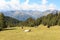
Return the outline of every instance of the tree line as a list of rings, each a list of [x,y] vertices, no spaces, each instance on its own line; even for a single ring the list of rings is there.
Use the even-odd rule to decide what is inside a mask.
[[[18,25],[18,23],[22,22],[14,18],[8,16],[4,16],[4,14],[2,13],[0,13],[0,31],[5,28],[10,27],[14,27]]]
[[[36,20],[32,18],[31,17],[27,19],[27,20],[20,23],[19,25],[22,26],[27,26],[34,27],[39,25],[42,24],[45,26],[49,27],[48,28],[52,26],[59,25],[60,27],[60,12],[56,12],[55,14],[53,13],[48,14],[47,16],[43,16],[39,18],[36,19]]]

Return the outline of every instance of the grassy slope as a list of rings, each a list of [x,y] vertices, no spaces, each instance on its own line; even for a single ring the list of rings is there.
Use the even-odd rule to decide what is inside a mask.
[[[32,28],[26,27],[22,30],[22,29],[18,27],[16,28],[12,28],[15,30],[9,30],[1,31],[0,34],[0,40],[60,40],[60,26],[55,27],[57,26],[52,27],[49,29],[45,27],[42,25],[41,24],[38,28],[30,27]],[[23,30],[25,29],[31,29],[33,31],[29,32],[25,32]]]

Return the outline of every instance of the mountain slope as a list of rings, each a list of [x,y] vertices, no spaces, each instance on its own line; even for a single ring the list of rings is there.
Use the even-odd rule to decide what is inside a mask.
[[[15,10],[11,11],[5,11],[3,12],[5,16],[9,16],[15,18],[19,20],[25,20],[30,17],[31,17],[35,19],[36,19],[42,16],[45,16],[51,13],[55,14],[55,13],[60,11],[56,10],[48,10],[41,12],[42,11],[38,11],[34,10],[36,11],[30,10]]]
[[[42,16],[42,12],[38,11],[34,11],[30,10],[29,11],[25,10],[18,10],[16,11],[7,11],[3,12],[5,16],[9,16],[15,18],[19,20],[25,20],[30,17],[34,18],[35,19],[41,16]]]
[[[7,16],[5,16],[5,21],[7,26],[11,26],[12,27],[13,26],[17,26],[19,22],[22,22],[14,18]]]

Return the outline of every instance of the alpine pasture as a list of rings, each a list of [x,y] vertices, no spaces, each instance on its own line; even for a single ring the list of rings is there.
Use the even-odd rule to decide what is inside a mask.
[[[57,25],[53,27],[51,25],[51,28],[47,28],[47,26],[39,25],[37,28],[33,27],[24,27],[22,30],[21,27],[14,27],[8,28],[0,32],[0,40],[60,40],[60,26],[57,26]],[[29,32],[24,32],[25,29],[31,29],[31,31]]]

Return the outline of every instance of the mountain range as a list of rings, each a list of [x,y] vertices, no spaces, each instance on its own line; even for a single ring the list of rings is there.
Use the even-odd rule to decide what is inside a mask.
[[[34,10],[36,11],[30,10],[12,10],[10,11],[2,11],[2,12],[5,16],[9,16],[15,18],[19,20],[25,20],[30,17],[34,18],[35,19],[36,19],[42,16],[45,16],[51,13],[55,14],[56,12],[60,12],[60,11],[56,10],[52,10],[40,11]]]

